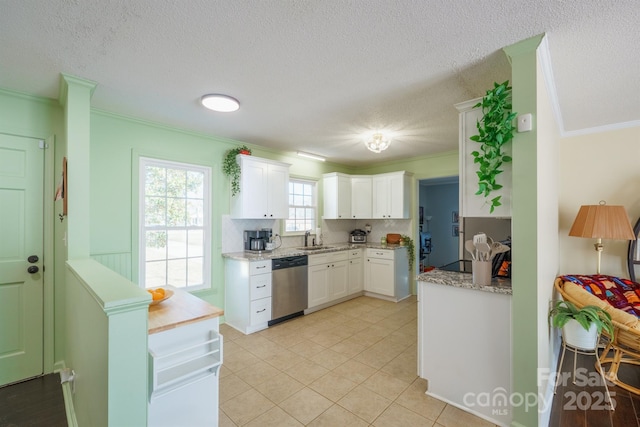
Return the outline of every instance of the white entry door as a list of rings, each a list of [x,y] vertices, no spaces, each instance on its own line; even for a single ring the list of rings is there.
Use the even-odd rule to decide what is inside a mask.
[[[0,386],[39,375],[43,373],[43,225],[43,182],[44,150],[39,148],[40,141],[36,139],[0,134]]]

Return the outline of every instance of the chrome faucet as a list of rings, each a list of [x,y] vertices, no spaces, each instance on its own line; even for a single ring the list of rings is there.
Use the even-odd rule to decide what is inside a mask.
[[[307,247],[308,245],[308,238],[310,235],[311,230],[307,230],[306,232],[305,230],[304,241],[304,246]]]

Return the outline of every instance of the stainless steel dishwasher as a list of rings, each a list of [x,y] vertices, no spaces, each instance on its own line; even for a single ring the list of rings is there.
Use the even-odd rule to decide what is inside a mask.
[[[272,315],[271,319],[268,323],[269,326],[304,314],[304,310],[308,307],[308,284],[307,273],[308,257],[305,255],[301,256],[295,256],[272,259]]]

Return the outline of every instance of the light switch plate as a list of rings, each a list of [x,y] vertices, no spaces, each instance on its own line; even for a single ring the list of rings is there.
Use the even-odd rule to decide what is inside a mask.
[[[529,114],[525,114],[518,116],[517,121],[517,128],[518,132],[524,132],[531,131],[532,129],[532,113],[527,113]]]

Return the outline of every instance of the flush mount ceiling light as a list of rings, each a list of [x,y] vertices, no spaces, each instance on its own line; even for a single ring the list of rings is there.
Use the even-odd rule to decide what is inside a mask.
[[[201,101],[202,105],[207,108],[214,111],[219,112],[233,112],[238,110],[240,105],[238,100],[232,97],[226,95],[220,94],[209,94],[202,96]]]
[[[391,141],[381,133],[377,132],[372,135],[367,139],[365,140],[365,144],[367,148],[371,151],[375,153],[379,153],[385,150],[389,147]]]
[[[321,156],[303,152],[297,152],[298,157],[299,156],[308,158],[316,160],[323,162],[327,159]]]

